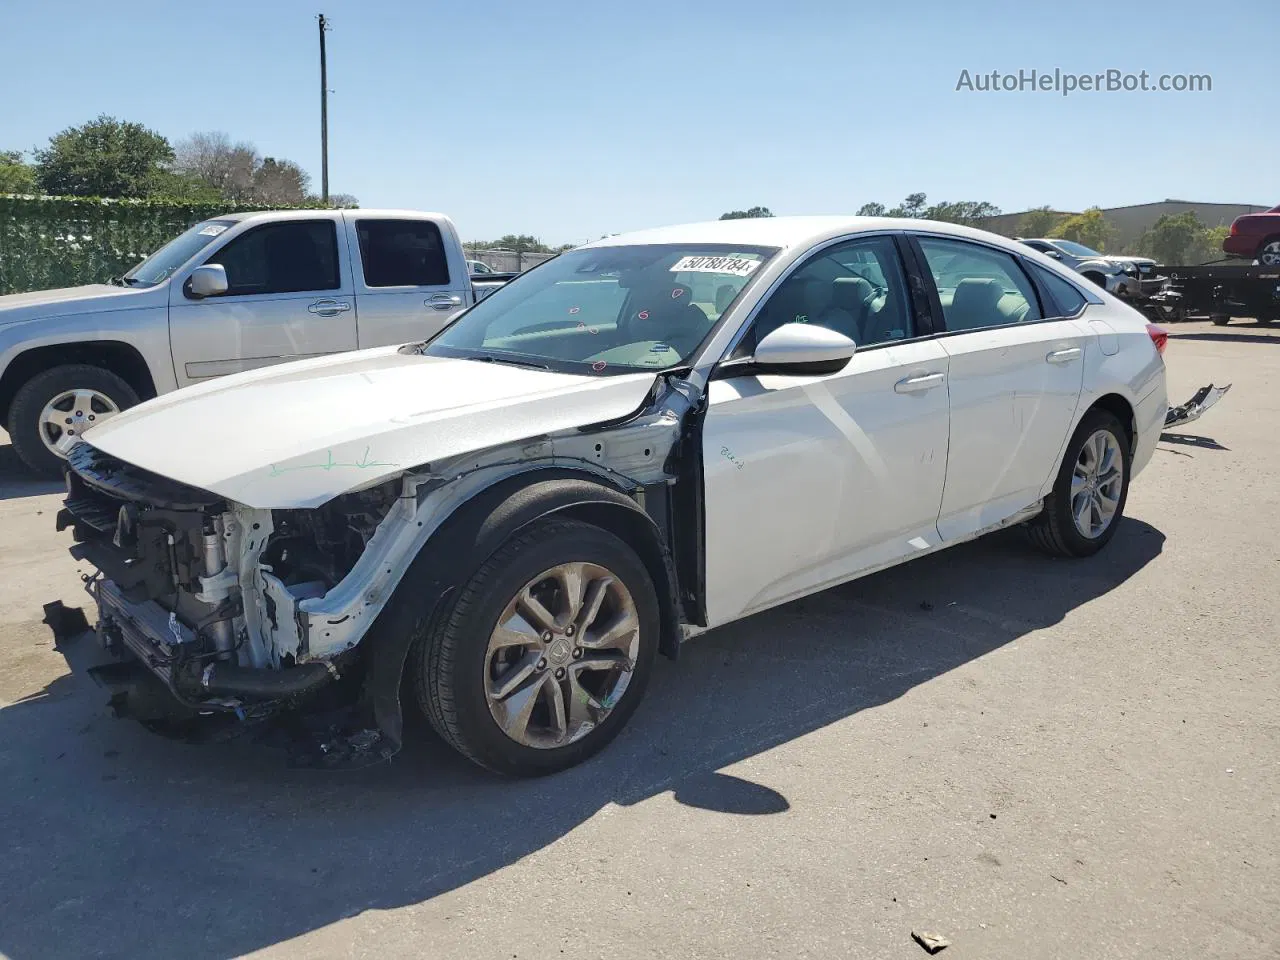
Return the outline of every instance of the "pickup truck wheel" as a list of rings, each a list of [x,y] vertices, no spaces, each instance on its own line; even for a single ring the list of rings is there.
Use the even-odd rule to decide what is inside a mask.
[[[1034,544],[1052,555],[1068,557],[1090,556],[1102,549],[1114,534],[1122,516],[1128,490],[1130,471],[1130,438],[1118,419],[1107,411],[1095,408],[1086,414],[1071,439],[1052,490],[1041,513],[1028,524],[1028,532]]]
[[[587,759],[613,739],[638,705],[652,669],[660,626],[658,598],[644,563],[626,543],[600,527],[565,519],[554,519],[534,524],[499,548],[461,589],[451,611],[415,647],[412,676],[419,705],[440,736],[477,764],[507,775],[534,776],[560,771]]]
[[[1218,326],[1227,326],[1231,318],[1227,315],[1211,315],[1209,319],[1212,324]]]
[[[121,377],[103,368],[84,364],[71,364],[52,368],[34,376],[19,388],[10,407],[8,431],[17,456],[34,472],[45,475],[58,475],[62,461],[83,432],[139,402],[137,394]]]

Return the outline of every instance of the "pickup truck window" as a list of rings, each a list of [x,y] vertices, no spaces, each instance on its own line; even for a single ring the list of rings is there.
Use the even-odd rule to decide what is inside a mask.
[[[206,262],[221,264],[226,271],[228,282],[227,296],[319,291],[339,289],[341,285],[338,264],[336,228],[332,220],[306,220],[266,224],[249,230],[209,257]]]
[[[436,224],[429,221],[359,219],[356,225],[365,282],[368,287],[421,286],[448,285],[449,272],[440,231]]]
[[[196,224],[148,257],[123,276],[126,284],[132,286],[153,286],[166,280],[171,274],[224,232],[234,225],[234,221],[220,221],[214,220]]]
[[[654,244],[580,249],[564,253],[502,287],[468,311],[423,348],[425,354],[518,364],[566,372],[602,375],[671,368],[687,363],[764,264],[777,252],[776,248],[718,244]]]

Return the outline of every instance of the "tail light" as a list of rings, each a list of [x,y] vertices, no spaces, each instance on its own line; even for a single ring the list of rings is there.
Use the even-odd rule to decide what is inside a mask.
[[[1169,335],[1167,331],[1161,327],[1154,324],[1148,323],[1146,329],[1158,353],[1162,356],[1168,343]]]
[[[1237,220],[1233,220],[1230,226],[1229,231],[1229,236],[1237,236],[1239,231],[1238,230],[1238,218]]]

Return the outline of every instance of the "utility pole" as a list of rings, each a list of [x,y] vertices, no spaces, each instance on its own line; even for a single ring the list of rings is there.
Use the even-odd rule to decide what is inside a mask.
[[[327,71],[325,39],[325,34],[328,28],[327,20],[323,13],[318,15],[319,37],[321,97],[320,101],[321,123],[322,168],[322,201],[327,206],[329,202],[328,152],[327,111]]]

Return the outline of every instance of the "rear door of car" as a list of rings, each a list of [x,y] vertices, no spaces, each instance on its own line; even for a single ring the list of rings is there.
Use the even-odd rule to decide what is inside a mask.
[[[449,220],[442,217],[393,215],[345,210],[346,242],[355,265],[354,278],[358,315],[358,341],[361,348],[396,344],[425,339],[434,335],[472,302],[469,276],[461,245]]]
[[[354,349],[357,343],[353,290],[346,242],[338,232],[339,213],[329,216],[270,221],[249,226],[200,259],[199,264],[221,264],[227,272],[229,288],[225,294],[200,299],[191,295],[187,281],[192,267],[170,285],[170,338],[177,381],[181,387],[205,379],[295,359]]]
[[[998,247],[966,239],[918,233],[911,236],[919,258],[931,278],[945,330],[938,339],[949,358],[950,442],[938,530],[944,540],[958,539],[1004,519],[1036,501],[1046,480],[1055,471],[1080,398],[1089,328],[1077,320],[1061,317],[1052,300],[1042,295],[1019,258]]]

